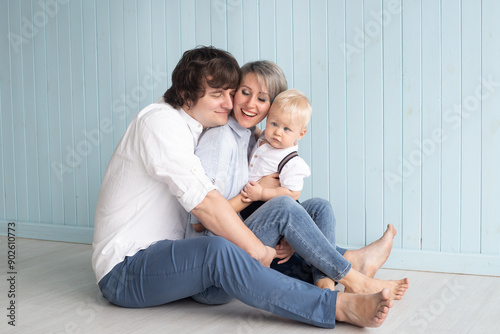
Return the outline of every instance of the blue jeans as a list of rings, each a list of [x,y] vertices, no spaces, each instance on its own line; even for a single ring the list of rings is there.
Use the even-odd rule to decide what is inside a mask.
[[[323,277],[327,276],[336,281],[342,279],[350,269],[351,265],[343,256],[345,250],[335,246],[335,220],[330,203],[324,199],[314,198],[299,204],[287,196],[282,196],[271,199],[254,212],[245,222],[245,223],[265,245],[273,247],[277,244],[281,237],[285,238],[298,255],[310,263],[314,282]]]
[[[351,265],[343,256],[346,250],[335,246],[335,219],[331,205],[328,201],[316,197],[299,204],[288,196],[281,196],[269,200],[248,217],[245,223],[266,246],[274,247],[283,236],[299,256],[293,256],[289,263],[273,266],[281,272],[307,282],[316,283],[320,278],[329,277],[336,281],[342,279],[350,269]],[[221,304],[230,301],[230,297],[215,287],[211,287],[199,295],[194,295],[193,299],[201,303],[210,304]],[[308,273],[309,266],[311,274]]]
[[[272,312],[278,315],[320,327],[333,328],[335,323],[337,292],[326,289],[320,289],[312,285],[289,277],[269,268],[263,266],[244,251],[232,243],[220,237],[212,236],[172,241],[168,240],[160,241],[117,264],[106,276],[99,281],[99,286],[104,297],[112,303],[120,306],[136,308],[160,305],[201,293],[211,287],[221,289],[231,296],[251,306]]]
[[[337,251],[339,253],[334,255],[335,260],[341,262],[340,267],[345,266],[345,268],[349,267],[348,262],[342,257],[347,250],[337,246],[335,237],[336,221],[332,208],[329,202],[325,200],[317,198],[313,198],[300,203],[307,212],[320,231]],[[295,253],[289,261],[279,265],[274,261],[272,268],[295,278],[315,284],[319,279],[327,277],[323,272],[310,264],[305,258]],[[266,227],[256,227],[255,233],[260,240],[267,245],[273,247],[272,243],[276,236],[270,237],[274,230],[268,226]],[[338,279],[342,278],[345,274],[337,275]],[[307,257],[308,253],[303,253],[303,250],[298,250]],[[257,223],[253,223],[253,228]]]

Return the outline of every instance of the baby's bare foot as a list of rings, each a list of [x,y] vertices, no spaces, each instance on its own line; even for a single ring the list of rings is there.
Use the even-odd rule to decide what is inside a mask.
[[[367,295],[362,294],[340,293],[337,294],[336,321],[346,322],[361,327],[378,327],[383,324],[389,312],[389,309],[394,305],[390,297],[390,293],[389,289],[384,289],[378,293]]]
[[[397,232],[392,224],[389,224],[382,237],[367,246],[357,250],[347,250],[344,256],[352,265],[354,269],[370,277],[374,277],[377,272],[387,260],[391,252],[394,238]]]

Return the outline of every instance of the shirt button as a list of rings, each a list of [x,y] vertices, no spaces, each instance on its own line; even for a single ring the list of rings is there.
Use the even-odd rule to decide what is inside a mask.
[[[253,164],[250,164],[250,167],[253,167]]]
[[[254,154],[254,158],[257,158],[259,156],[255,155]]]

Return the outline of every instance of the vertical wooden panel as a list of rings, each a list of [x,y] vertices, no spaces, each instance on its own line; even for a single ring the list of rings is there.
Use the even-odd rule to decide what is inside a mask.
[[[228,37],[228,51],[231,52],[241,65],[245,63],[244,52],[244,46],[243,41],[244,37],[243,30],[243,9],[242,0],[231,0],[226,7],[225,1],[220,0],[216,0],[216,3],[223,7],[221,11],[220,10],[220,15],[225,17],[227,21]]]
[[[24,108],[23,112],[25,116],[24,128],[26,139],[26,145],[25,160],[26,168],[27,198],[28,221],[40,221],[40,214],[38,177],[37,154],[38,153],[36,136],[37,124],[37,115],[35,103],[35,91],[34,52],[34,40],[30,39],[23,47],[23,67],[22,72],[23,76]],[[31,2],[23,2],[21,5],[21,13],[22,17],[32,17],[33,10]]]
[[[441,250],[454,252],[458,251],[460,246],[460,205],[461,141],[461,75],[460,71],[461,67],[460,14],[460,2],[456,0],[442,0],[442,106],[443,119],[442,130],[443,134],[442,157],[442,203]]]
[[[52,223],[52,196],[50,192],[52,179],[57,179],[54,169],[61,169],[62,161],[58,161],[59,165],[50,160],[50,147],[48,97],[47,62],[46,35],[46,26],[39,26],[38,34],[33,38],[34,43],[35,91],[35,100],[37,120],[37,150],[38,159],[37,163],[39,180],[40,221],[35,223]],[[33,16],[38,15],[43,8],[39,6],[35,5],[36,1],[32,1]]]
[[[113,130],[111,135],[113,139],[113,147],[116,147],[126,129],[128,124],[127,120],[132,119],[133,115],[131,108],[131,101],[127,98],[125,88],[126,83],[125,76],[125,40],[129,36],[125,37],[124,24],[124,5],[122,0],[109,0],[109,7],[114,9],[109,12],[110,28],[110,38],[111,66],[109,75],[111,82],[111,90],[112,106],[111,106],[113,125]],[[162,16],[165,14],[160,12]],[[161,44],[165,44],[163,40]]]
[[[53,175],[49,192],[51,197],[52,223],[60,225],[64,224],[64,203],[63,182],[70,182],[69,178],[72,174],[76,162],[76,158],[73,151],[62,145],[61,127],[60,104],[59,59],[58,31],[57,16],[52,16],[46,20],[46,48],[47,56],[46,60],[47,74],[47,88],[48,100],[47,107],[49,115],[49,156],[52,166],[59,164],[63,167],[59,170],[52,168]],[[44,6],[43,10],[48,9]]]
[[[9,34],[2,34],[1,40],[2,50],[7,50],[1,53],[0,58],[3,62],[0,64],[1,84],[0,92],[1,104],[1,134],[2,148],[1,152],[2,172],[2,200],[0,208],[3,214],[2,218],[7,220],[16,219],[16,201],[15,196],[13,152],[14,141],[12,137],[12,93],[10,60],[15,49],[19,48],[21,43],[19,29],[15,29],[11,24],[10,17],[10,2],[3,2],[0,4],[1,16],[0,28]]]
[[[276,0],[276,8],[280,8],[276,12],[276,34],[277,56],[277,62],[285,74],[289,88],[293,87],[295,82],[293,66],[293,50],[294,46],[293,41],[292,2],[287,0]]]
[[[271,61],[276,62],[276,7],[275,0],[270,0],[268,1],[263,1],[259,2],[259,13],[258,17],[259,21],[259,39],[260,43],[259,50],[259,59],[265,59]]]
[[[292,9],[293,25],[293,70],[294,74],[293,83],[289,86],[299,90],[307,96],[311,97],[311,15],[308,1],[302,0],[294,0]],[[308,133],[300,140],[299,151],[301,156],[309,166],[311,166],[312,146],[311,137],[310,133]],[[303,189],[301,195],[304,199],[312,197],[311,178],[305,180]]]
[[[394,240],[394,247],[401,247],[402,243],[402,182],[403,178],[402,171],[402,161],[401,157],[402,147],[402,116],[401,112],[402,104],[402,24],[401,1],[389,1],[383,4],[388,13],[384,20],[384,34],[383,38],[384,60],[384,89],[383,87],[384,112],[384,222],[393,224],[398,232],[398,234]]]
[[[90,226],[90,220],[94,220],[92,215],[94,208],[89,208],[89,195],[94,198],[95,194],[89,194],[88,189],[88,181],[89,176],[87,166],[89,155],[98,150],[99,139],[97,131],[87,131],[85,119],[84,88],[84,77],[83,40],[82,3],[80,0],[68,3],[69,9],[70,29],[71,79],[71,94],[73,121],[73,134],[75,147],[81,146],[85,145],[86,149],[85,154],[79,166],[74,170],[76,213],[76,225],[81,226]]]
[[[401,233],[403,238],[403,245],[405,249],[420,249],[421,185],[421,150],[419,146],[421,142],[421,39],[421,6],[420,1],[403,1],[403,66],[402,127],[403,141],[402,145],[403,173],[403,225]]]
[[[482,103],[482,204],[481,243],[481,254],[500,254],[500,230],[499,226],[500,208],[500,172],[500,127],[500,65],[498,61],[500,53],[500,36],[498,32],[498,17],[500,17],[500,3],[492,0],[484,0],[482,4],[482,18],[483,22],[482,39],[482,93],[484,97]]]
[[[155,76],[152,60],[153,47],[152,42],[152,32],[151,11],[152,9],[151,0],[143,1],[138,2],[137,13],[138,55],[138,78],[137,87],[138,105],[138,109],[140,110],[155,100],[151,87],[151,78]]]
[[[354,246],[363,245],[365,241],[365,162],[364,141],[365,143],[364,130],[365,123],[364,116],[364,75],[363,71],[365,42],[363,31],[363,2],[359,0],[346,2],[346,42],[350,45],[359,45],[360,52],[352,55],[347,64],[347,86],[346,90],[347,96],[347,120],[346,124],[347,138],[347,198],[348,240],[349,244]]]
[[[480,228],[481,216],[481,106],[482,102],[481,79],[481,9],[474,0],[462,0],[462,52],[462,120],[462,147],[461,166],[462,170],[461,179],[461,202],[460,251],[470,253],[480,253],[481,232]]]
[[[167,60],[166,50],[167,48],[167,34],[165,18],[165,14],[166,2],[159,0],[153,0],[151,7],[151,20],[152,24],[151,28],[152,54],[152,60],[150,76],[145,78],[144,87],[148,91],[149,86],[153,86],[151,96],[152,100],[157,100],[164,94],[168,87]]]
[[[251,0],[242,2],[243,20],[243,37],[242,41],[243,47],[243,63],[258,60],[260,55],[259,48],[259,16],[258,2],[255,0]]]
[[[111,57],[110,28],[110,14],[111,10],[109,1],[96,2],[95,12],[96,48],[97,84],[97,107],[95,115],[95,123],[88,123],[87,132],[94,133],[99,140],[99,150],[92,150],[88,156],[89,160],[94,160],[99,163],[100,175],[103,176],[105,172],[110,158],[114,150],[113,143],[112,129],[105,124],[112,124],[113,117],[112,88],[112,83],[109,69],[112,69]],[[131,40],[133,43],[136,39],[140,39],[138,30],[134,28]],[[134,95],[131,100],[137,105],[139,92],[133,91]],[[133,2],[131,2],[131,15],[137,16],[137,12],[133,6]],[[130,69],[135,69],[138,63],[138,59]],[[139,104],[134,107],[139,110]],[[134,49],[133,54],[139,53]],[[136,44],[133,48],[137,48]]]
[[[225,10],[223,11],[220,10],[220,4],[222,4],[222,0],[210,0],[210,9],[211,35],[211,41],[212,45],[222,49],[227,50],[228,48],[227,39],[228,35],[227,30],[227,19],[225,15]]]
[[[440,2],[432,0],[422,0],[422,139],[420,143],[422,158],[422,249],[440,251],[441,186],[441,106],[439,102],[441,98],[441,42],[440,25],[441,9]]]
[[[196,45],[206,45],[204,46],[212,45],[212,35],[211,28],[210,1],[202,0],[196,0],[195,7],[195,18],[193,22],[197,22],[194,26],[195,33]]]
[[[71,154],[73,158],[73,164],[72,171],[63,175],[63,223],[69,225],[73,225],[76,220],[75,185],[75,171],[80,168],[87,155],[88,148],[85,142],[75,143],[73,134],[75,130],[73,121],[72,94],[72,80],[71,75],[72,69],[70,49],[70,27],[68,6],[59,6],[57,10],[59,15],[56,18],[58,34],[57,37],[58,43],[58,48],[56,52],[58,53],[59,85],[59,99],[60,117],[61,145],[63,149],[63,158]]]
[[[310,165],[312,174],[310,180],[311,186],[311,196],[325,198],[329,197],[329,189],[328,185],[330,181],[329,169],[330,169],[328,153],[330,151],[329,128],[329,113],[324,112],[328,107],[328,49],[327,36],[328,30],[327,11],[324,9],[328,7],[326,1],[316,1],[311,3],[311,78],[310,99],[314,116],[309,125],[308,130],[311,141],[311,161]],[[304,143],[299,143],[299,148],[300,146]]]
[[[99,121],[98,76],[96,28],[96,9],[93,3],[82,0],[83,43],[82,47],[83,51],[84,79],[84,95],[86,131],[89,132],[99,129]],[[88,182],[88,191],[91,197],[89,200],[89,207],[92,211],[89,215],[93,227],[93,222],[94,212],[100,187],[102,176],[100,156],[100,146],[90,154],[87,161],[87,165],[89,177]]]
[[[336,227],[336,232],[337,242],[344,245],[347,245],[347,193],[346,142],[346,64],[345,57],[346,53],[345,26],[345,3],[328,1],[328,46],[329,62],[328,66],[329,72],[328,100],[330,141],[329,160],[330,172],[329,199],[332,204],[337,222]]]
[[[180,27],[181,49],[185,51],[196,47],[195,25],[192,23],[195,22],[195,0],[181,0],[180,3]]]
[[[181,50],[180,37],[180,7],[179,0],[174,0],[169,2],[166,8],[166,18],[165,16],[167,34],[167,38],[165,42],[167,46],[167,67],[168,73],[172,73],[173,70],[179,59],[182,54]],[[167,89],[171,84],[171,80],[170,75],[167,81]]]
[[[363,11],[363,26],[365,38],[364,59],[364,71],[365,79],[364,94],[365,106],[364,110],[365,126],[365,182],[366,214],[366,237],[365,244],[377,239],[382,235],[385,228],[383,218],[383,204],[384,200],[383,185],[383,133],[384,125],[383,112],[384,108],[383,101],[383,31],[383,14],[382,0],[378,1],[365,1]]]
[[[29,41],[23,42],[22,46],[11,56],[11,71],[16,74],[11,76],[12,94],[12,107],[14,111],[12,115],[13,121],[14,161],[15,175],[14,179],[15,183],[16,209],[16,219],[23,221],[28,221],[28,195],[26,175],[27,170],[26,151],[25,112],[25,106],[24,101],[25,95],[23,77],[23,64],[25,49],[29,48]],[[27,36],[27,28],[22,29],[30,24],[22,20],[22,14],[21,3],[12,3],[10,8],[11,12],[10,14],[11,24],[18,26],[20,35]]]

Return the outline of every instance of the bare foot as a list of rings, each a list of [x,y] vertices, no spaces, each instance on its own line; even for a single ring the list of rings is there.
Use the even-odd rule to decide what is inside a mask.
[[[333,291],[335,291],[335,282],[331,279],[327,277],[325,278],[320,279],[315,283],[315,287],[316,286],[323,289],[329,289]]]
[[[355,269],[351,269],[339,282],[345,286],[345,292],[355,293],[370,294],[388,288],[390,294],[390,298],[398,300],[402,299],[409,286],[409,279],[407,278],[396,280],[386,280],[374,279],[356,271]]]
[[[390,297],[390,293],[389,289],[384,289],[378,293],[367,295],[359,294],[343,293],[339,292],[337,295],[336,310],[336,321],[346,322],[361,327],[379,327],[385,320],[393,303]]]
[[[394,238],[396,234],[396,230],[392,224],[389,224],[386,230],[381,238],[362,248],[357,250],[348,250],[343,256],[351,263],[353,268],[359,272],[373,278],[377,272],[387,260],[390,254],[392,247]]]

